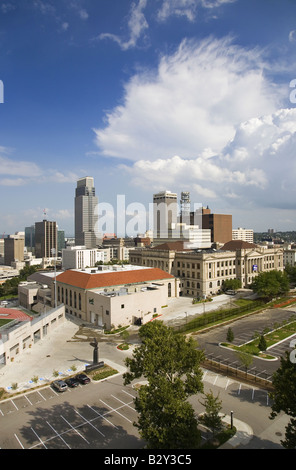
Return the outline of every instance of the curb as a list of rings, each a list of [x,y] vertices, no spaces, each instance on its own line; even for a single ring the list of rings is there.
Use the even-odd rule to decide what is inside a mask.
[[[235,418],[233,420],[233,424],[237,430],[236,434],[226,442],[219,447],[219,449],[234,449],[238,447],[240,445],[245,445],[249,443],[253,436],[253,429],[247,424]],[[224,421],[228,424],[230,424],[230,416],[226,416],[223,420]]]

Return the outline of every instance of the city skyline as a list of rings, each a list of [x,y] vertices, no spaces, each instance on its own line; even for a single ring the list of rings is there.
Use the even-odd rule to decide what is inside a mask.
[[[77,180],[88,175],[94,178],[98,200],[112,205],[116,211],[117,195],[125,195],[127,205],[137,202],[148,208],[154,193],[166,190],[179,193],[189,191],[193,203],[209,206],[213,213],[233,214],[233,228],[246,227],[258,232],[273,228],[278,231],[295,230],[295,165],[294,161],[296,132],[296,72],[293,66],[296,58],[296,4],[290,1],[254,0],[123,0],[74,0],[70,2],[51,0],[5,0],[0,3],[0,193],[2,197],[0,232],[6,235],[20,231],[42,219],[45,210],[49,220],[54,220],[68,236],[74,235],[74,195]]]

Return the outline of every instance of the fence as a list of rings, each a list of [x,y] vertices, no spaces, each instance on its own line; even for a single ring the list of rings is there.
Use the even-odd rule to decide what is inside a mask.
[[[265,305],[264,301],[258,300],[244,306],[234,308],[222,309],[204,313],[200,315],[196,318],[187,323],[180,326],[175,326],[174,328],[178,333],[182,333],[188,331],[192,331],[208,327],[216,323],[226,321],[229,319],[235,319],[235,318],[264,306]]]
[[[273,390],[272,380],[270,374],[264,371],[258,371],[255,367],[249,370],[243,370],[243,366],[234,366],[233,363],[227,361],[223,359],[218,360],[209,356],[204,359],[202,365],[203,367],[213,371],[218,372],[229,377],[232,377],[243,382],[261,387],[269,391]]]

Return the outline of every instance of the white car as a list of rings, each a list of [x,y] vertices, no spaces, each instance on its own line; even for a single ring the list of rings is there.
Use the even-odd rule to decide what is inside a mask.
[[[53,382],[52,386],[57,390],[61,392],[66,391],[68,388],[67,384],[62,380],[57,380]]]

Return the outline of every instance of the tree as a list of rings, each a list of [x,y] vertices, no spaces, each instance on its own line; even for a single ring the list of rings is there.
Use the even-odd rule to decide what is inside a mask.
[[[232,329],[230,328],[232,327],[229,327],[227,332],[227,336],[226,337],[227,341],[231,343],[234,339],[234,334]]]
[[[223,281],[222,289],[223,291],[232,290],[236,290],[240,288],[241,288],[242,284],[240,279],[227,279]]]
[[[267,300],[270,300],[274,297],[285,294],[289,291],[289,282],[287,274],[284,272],[273,270],[272,271],[264,272],[260,273],[254,280],[251,287],[259,296]]]
[[[247,371],[250,365],[252,364],[253,360],[253,356],[250,354],[246,353],[242,351],[238,351],[237,353],[238,357],[242,364],[245,368],[247,374]]]
[[[213,436],[223,428],[222,417],[220,413],[222,409],[222,402],[219,398],[219,394],[216,398],[211,390],[209,393],[205,394],[205,401],[200,403],[205,407],[205,413],[202,419],[203,424],[209,428],[212,432]]]
[[[285,440],[280,442],[285,448],[296,449],[296,399],[295,401],[296,393],[296,363],[291,360],[290,354],[286,352],[285,356],[281,358],[281,364],[277,371],[274,374],[272,378],[272,382],[274,390],[270,394],[273,401],[270,418],[274,419],[278,413],[282,411],[292,417],[289,423],[286,427]]]
[[[266,351],[267,345],[266,339],[265,338],[263,334],[260,337],[258,347],[260,351]]]
[[[145,377],[148,383],[140,387],[138,395],[135,401],[135,407],[139,415],[138,422],[134,424],[139,430],[141,436],[147,443],[148,448],[171,449],[196,447],[200,441],[200,434],[192,406],[187,401],[188,397],[199,392],[203,391],[202,374],[200,363],[203,358],[203,352],[195,348],[196,344],[192,338],[187,339],[180,334],[175,334],[173,329],[165,326],[161,321],[156,320],[142,326],[138,332],[143,343],[134,350],[132,358],[127,358],[125,362],[129,370],[124,375],[124,383],[128,384],[141,377]]]

